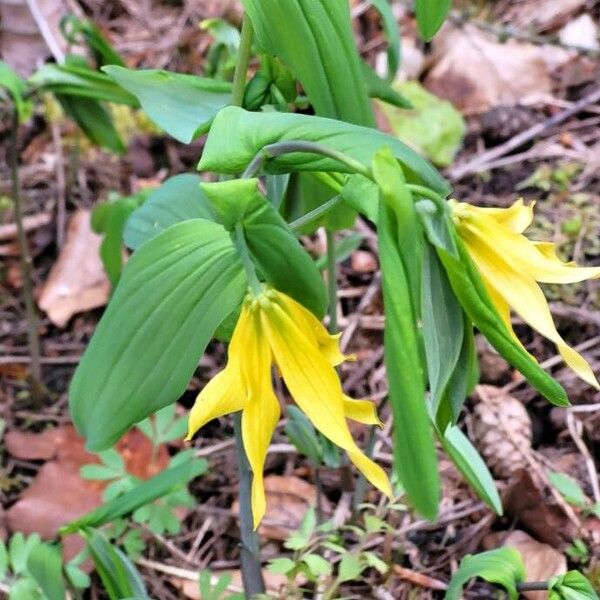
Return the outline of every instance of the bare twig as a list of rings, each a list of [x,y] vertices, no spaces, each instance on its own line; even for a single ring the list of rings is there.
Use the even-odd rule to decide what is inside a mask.
[[[538,137],[542,134],[582,111],[588,106],[597,103],[600,99],[600,87],[593,91],[567,109],[533,126],[508,140],[507,142],[480,154],[468,162],[450,169],[448,173],[449,177],[452,181],[457,181],[470,174],[478,172],[485,169],[488,163],[505,155],[526,143]]]

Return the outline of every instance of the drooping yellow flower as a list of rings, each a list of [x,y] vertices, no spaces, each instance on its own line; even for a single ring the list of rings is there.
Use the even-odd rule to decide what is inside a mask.
[[[523,233],[532,222],[534,203],[525,206],[521,199],[508,208],[482,208],[451,200],[450,203],[458,233],[480,273],[496,309],[513,335],[510,317],[511,309],[534,329],[555,344],[560,355],[579,377],[596,388],[600,387],[590,366],[585,359],[565,342],[556,329],[546,300],[538,283],[573,283],[600,276],[600,267],[579,267],[573,262],[565,263],[558,257],[554,243],[530,241]]]
[[[269,443],[280,416],[280,406],[272,387],[272,363],[276,365],[292,397],[320,432],[347,452],[351,460],[371,483],[387,495],[391,495],[391,488],[384,470],[365,455],[354,442],[345,418],[363,423],[380,425],[373,403],[365,400],[354,400],[345,395],[334,367],[348,358],[339,349],[338,336],[331,336],[311,312],[288,296],[272,289],[267,289],[259,296],[247,295],[229,346],[227,366],[208,383],[198,396],[189,416],[188,440],[208,421],[232,412],[242,411],[242,435],[244,447],[253,473],[252,494],[252,509],[255,528],[267,510],[263,481],[263,470]]]

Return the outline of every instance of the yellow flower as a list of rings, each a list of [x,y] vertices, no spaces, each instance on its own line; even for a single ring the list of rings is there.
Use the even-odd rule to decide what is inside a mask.
[[[348,359],[339,349],[338,336],[331,336],[311,312],[286,295],[269,288],[258,296],[247,295],[229,346],[227,367],[210,381],[199,394],[189,416],[188,439],[208,421],[232,412],[242,411],[242,436],[245,450],[253,473],[252,494],[253,525],[257,527],[267,509],[263,481],[263,470],[269,443],[280,416],[280,406],[272,387],[272,363],[276,364],[288,389],[298,405],[321,433],[346,451],[352,461],[372,484],[386,494],[391,495],[391,487],[383,469],[367,457],[356,445],[349,431],[346,418],[363,423],[380,425],[373,403],[365,400],[353,400],[344,394],[334,366]]]
[[[510,317],[511,309],[534,329],[555,344],[560,355],[579,377],[596,388],[600,387],[594,373],[585,359],[565,342],[556,329],[546,300],[537,282],[546,283],[573,283],[600,276],[600,267],[579,268],[574,262],[565,263],[558,257],[553,243],[530,241],[523,233],[529,226],[533,218],[534,202],[526,207],[521,199],[508,208],[481,208],[451,200],[450,203],[458,233],[480,273],[496,309],[513,335]]]

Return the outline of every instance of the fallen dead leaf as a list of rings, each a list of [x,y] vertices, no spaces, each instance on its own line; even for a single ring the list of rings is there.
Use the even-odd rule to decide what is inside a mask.
[[[514,27],[528,31],[534,31],[541,32],[553,29],[565,23],[585,5],[585,0],[544,0],[543,2],[535,1],[514,3],[508,10],[504,11],[503,18]]]
[[[568,23],[559,31],[559,39],[562,44],[567,45],[575,46],[589,50],[595,51],[599,49],[600,45],[598,39],[599,30],[594,20],[588,13],[581,15]]]
[[[316,507],[317,497],[316,488],[304,480],[294,476],[283,476],[271,475],[264,478],[264,482],[267,504],[266,513],[259,528],[259,533],[269,539],[284,541],[289,537],[291,533],[298,529],[307,510],[312,507]],[[331,513],[331,507],[327,499],[323,498],[323,512],[327,514]],[[239,503],[236,499],[232,506],[232,511],[237,514],[239,510]]]
[[[53,539],[61,526],[102,504],[102,492],[107,482],[86,480],[79,475],[81,466],[100,462],[98,456],[85,450],[84,440],[71,425],[47,430],[38,434],[12,431],[5,435],[6,447],[9,454],[24,460],[49,460],[39,470],[31,485],[22,493],[21,498],[6,512],[8,528],[12,531],[20,531],[27,534],[38,532],[43,539]],[[126,434],[116,445],[124,460],[128,472],[140,478],[149,478],[167,466],[170,457],[164,445],[154,455],[150,440],[136,428]],[[65,542],[65,556],[72,557],[84,546],[78,535]]]
[[[110,293],[110,285],[101,262],[99,252],[101,237],[92,231],[90,221],[90,211],[80,209],[71,218],[67,232],[66,242],[40,293],[38,303],[40,308],[47,313],[51,321],[59,327],[64,327],[74,314],[105,305]]]
[[[567,563],[564,555],[548,544],[539,542],[522,530],[514,530],[505,537],[505,532],[500,532],[488,537],[485,546],[490,549],[497,547],[498,542],[503,539],[502,546],[515,548],[522,556],[526,573],[526,581],[546,581],[554,576],[566,573],[567,569]],[[522,594],[529,600],[545,600],[548,595],[545,591],[529,591]]]
[[[551,495],[546,493],[543,486],[536,482],[528,469],[521,469],[515,475],[503,495],[503,503],[507,516],[518,521],[522,527],[528,530],[540,540],[555,547],[560,547],[577,536],[577,529],[561,507],[554,500]]]
[[[435,94],[450,101],[464,114],[477,114],[498,105],[511,106],[550,94],[552,90],[552,72],[570,59],[570,53],[560,48],[535,45],[513,40],[501,43],[493,36],[471,25],[466,25],[460,28],[447,24],[434,40],[433,45],[436,61],[425,80],[426,87]]]

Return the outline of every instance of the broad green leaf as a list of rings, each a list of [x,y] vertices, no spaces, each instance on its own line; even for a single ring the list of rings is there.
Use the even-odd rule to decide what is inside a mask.
[[[77,96],[100,101],[105,101],[128,105],[134,107],[139,106],[137,98],[118,85],[106,74],[93,70],[88,67],[74,64],[45,64],[29,78],[28,83],[38,89],[58,94]]]
[[[10,559],[12,574],[21,575],[26,573],[28,557],[34,548],[41,543],[39,534],[35,533],[25,537],[20,531],[11,536],[8,544],[8,548]]]
[[[116,153],[121,154],[125,152],[125,147],[113,123],[111,116],[98,101],[90,98],[61,94],[55,96],[69,117],[73,119],[87,137],[95,144],[101,147]]]
[[[373,68],[367,62],[362,62],[362,71],[369,97],[377,99],[400,109],[409,109],[413,108],[411,102],[392,87],[389,82],[381,78]]]
[[[238,257],[229,235],[221,226],[203,219],[195,219],[174,225],[149,241],[136,251],[124,269],[121,280],[72,380],[69,393],[71,414],[78,431],[86,438],[88,448],[96,451],[112,446],[132,425],[174,401],[182,394],[205,348],[220,322],[238,306],[244,295],[247,283]]]
[[[449,426],[440,440],[446,453],[463,475],[468,483],[482,500],[499,515],[503,515],[502,503],[493,479],[484,461],[468,439],[457,426]]]
[[[306,564],[313,575],[318,578],[328,576],[332,573],[332,563],[321,556],[311,553],[303,556],[302,560]]]
[[[455,241],[454,228],[448,209],[447,203],[440,198],[436,201],[429,199],[422,199],[419,194],[415,194],[416,209],[429,241],[433,246],[442,249],[458,259],[458,253]]]
[[[409,181],[425,185],[445,196],[449,191],[448,185],[431,165],[399,140],[376,130],[326,118],[299,114],[269,113],[251,113],[237,107],[227,107],[219,112],[211,127],[198,169],[233,174],[242,172],[262,148],[273,143],[294,140],[315,142],[346,154],[362,163],[365,167],[370,168],[375,153],[386,145],[400,162]],[[265,170],[269,173],[286,173],[292,171],[325,171],[352,172],[349,168],[336,160],[318,155],[305,153],[292,153],[266,161]]]
[[[291,0],[284,2],[280,0],[243,0],[244,7],[250,18],[259,43],[268,53],[278,56],[289,68],[302,85],[317,114],[362,125],[374,126],[374,119],[371,105],[367,95],[351,26],[348,2],[344,0]]]
[[[350,175],[347,179],[341,191],[341,193],[347,203],[364,216],[374,223],[378,222],[379,198],[379,187],[369,179],[361,175]]]
[[[143,190],[134,196],[121,197],[96,205],[92,213],[92,229],[97,233],[104,234],[100,249],[100,256],[105,270],[114,288],[118,282],[124,264],[123,255],[123,234],[126,223],[130,216],[148,197],[149,190]]]
[[[548,478],[550,482],[568,502],[576,506],[582,507],[589,503],[582,489],[576,480],[566,474],[558,472],[548,472]]]
[[[423,272],[423,291],[421,299],[421,317],[423,329],[423,335],[431,399],[431,413],[436,415],[448,383],[456,367],[461,352],[465,327],[464,326],[462,309],[450,285],[445,271],[432,247],[427,245],[424,253]]]
[[[266,189],[267,197],[273,206],[278,210],[281,205],[286,193],[290,179],[290,174],[282,174],[280,175],[270,175],[266,177]]]
[[[0,60],[0,100],[3,96],[2,89],[8,90],[17,112],[20,123],[23,122],[31,115],[32,105],[30,101],[25,100],[24,95],[27,89],[26,82],[4,61]]]
[[[498,584],[505,588],[511,600],[517,600],[519,594],[516,588],[516,584],[522,582],[525,577],[525,569],[521,555],[513,548],[506,547],[474,555],[469,555],[462,560],[459,568],[452,578],[444,598],[446,600],[460,600],[463,587],[471,578],[479,577],[491,583]]]
[[[459,149],[466,131],[466,124],[464,119],[451,103],[436,96],[427,91],[421,84],[415,81],[395,82],[392,88],[412,105],[411,111],[380,103],[382,113],[389,123],[390,131],[401,140],[417,150],[432,161],[436,165],[445,167],[451,165]]]
[[[160,70],[132,70],[117,66],[106,66],[102,69],[122,87],[138,98],[142,108],[155,123],[180,142],[187,143],[205,133],[216,113],[230,101],[231,84],[198,77]]]
[[[141,576],[134,565],[127,556],[116,547],[110,544],[104,535],[99,531],[91,529],[85,531],[84,535],[97,572],[101,579],[104,589],[111,600],[120,600],[124,598],[134,598],[138,600],[150,600]]]
[[[172,225],[187,220],[200,218],[214,221],[214,215],[209,203],[200,186],[201,178],[194,174],[180,174],[168,179],[160,186],[151,192],[144,204],[133,213],[126,223],[123,235],[124,243],[130,248],[134,250]]]
[[[572,570],[563,575],[554,577],[549,583],[549,591],[548,600],[598,600],[599,597],[588,579],[580,571]]]
[[[438,254],[444,266],[453,289],[463,308],[473,323],[492,345],[509,363],[523,374],[534,388],[554,404],[560,406],[568,406],[569,402],[564,390],[559,383],[540,367],[539,363],[513,338],[495,309],[478,272],[462,242],[457,237],[456,242],[459,254],[459,260],[453,257],[443,250],[438,248]]]
[[[419,32],[426,41],[430,41],[440,28],[452,6],[452,0],[415,0],[415,7]]]
[[[398,21],[392,11],[389,0],[370,0],[372,4],[380,14],[382,22],[382,27],[386,36],[388,44],[387,52],[388,64],[388,78],[393,80],[400,65],[401,59],[401,41]]]
[[[205,472],[208,464],[203,460],[193,460],[167,469],[152,478],[142,482],[128,492],[102,505],[78,519],[67,524],[61,529],[61,533],[66,534],[90,527],[99,527],[114,520],[128,515],[143,506],[180,489],[190,481]]]
[[[342,556],[338,571],[338,576],[337,578],[340,583],[355,580],[360,576],[367,566],[367,565],[362,562],[359,557],[354,554],[347,552]]]
[[[293,571],[296,567],[296,562],[288,557],[278,557],[270,561],[267,568],[270,572],[278,574],[285,575]]]
[[[253,260],[264,279],[276,289],[289,295],[308,308],[319,318],[323,316],[327,308],[327,294],[320,274],[313,261],[302,247],[281,216],[258,190],[258,179],[244,179],[202,184],[202,188],[219,219],[228,230],[234,228],[236,223],[242,223],[247,245]]]
[[[389,384],[389,396],[394,418],[394,467],[415,509],[432,520],[437,514],[439,498],[439,481],[434,443],[425,402],[424,367],[422,363],[414,299],[411,295],[411,280],[408,271],[413,268],[403,255],[398,237],[400,230],[396,208],[397,200],[402,201],[402,190],[391,185],[393,179],[386,182],[379,208],[378,234],[383,283],[383,294],[386,318],[384,337],[385,360]],[[406,228],[414,227],[414,220],[402,224]],[[412,253],[417,254],[418,245],[412,246]],[[405,247],[407,252],[411,252],[411,247]],[[380,172],[379,177],[383,180],[384,174]]]
[[[42,594],[36,581],[32,578],[28,576],[25,576],[12,583],[10,587],[10,591],[8,596],[8,600],[46,600]]]
[[[43,592],[46,600],[65,600],[65,586],[62,571],[62,553],[58,547],[45,543],[40,543],[34,547],[29,555],[27,562],[27,569],[29,573],[35,580]]]

